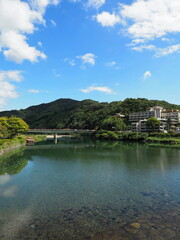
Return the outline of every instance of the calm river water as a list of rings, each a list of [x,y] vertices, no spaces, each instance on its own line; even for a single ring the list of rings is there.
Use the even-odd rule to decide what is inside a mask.
[[[22,149],[15,150],[0,158],[0,240],[51,239],[67,240],[82,239],[116,240],[121,239],[180,239],[179,225],[180,221],[180,150],[174,149],[150,147],[144,144],[132,143],[84,140],[72,139],[60,139],[56,145],[49,141]]]

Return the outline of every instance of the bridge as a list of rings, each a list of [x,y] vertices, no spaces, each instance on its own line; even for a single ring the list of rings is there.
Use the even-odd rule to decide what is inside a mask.
[[[90,135],[95,133],[95,130],[78,129],[31,129],[26,133],[33,134],[47,134],[54,135],[54,139],[58,139],[57,138],[58,135],[67,134],[79,134]]]

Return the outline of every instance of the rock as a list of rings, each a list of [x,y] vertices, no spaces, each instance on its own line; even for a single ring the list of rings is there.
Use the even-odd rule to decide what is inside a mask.
[[[131,226],[138,229],[141,227],[141,224],[137,222],[133,222],[135,223],[131,223],[130,226]]]

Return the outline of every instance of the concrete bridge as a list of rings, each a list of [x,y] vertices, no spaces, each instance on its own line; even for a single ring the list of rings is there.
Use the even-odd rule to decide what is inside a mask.
[[[79,134],[90,135],[95,133],[95,130],[78,129],[31,129],[26,133],[33,134],[47,134],[54,135],[54,140],[55,138],[56,140],[58,135],[67,134]]]

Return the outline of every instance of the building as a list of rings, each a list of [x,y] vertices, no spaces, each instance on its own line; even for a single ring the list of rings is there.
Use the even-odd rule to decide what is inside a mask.
[[[167,119],[171,119],[171,121],[178,123],[180,123],[180,111],[176,110],[167,111],[165,110],[161,112],[161,117]]]
[[[178,110],[171,110],[167,111],[167,110],[160,106],[156,106],[146,110],[148,111],[131,113],[129,115],[129,121],[132,122],[131,127],[133,132],[151,132],[152,130],[153,129],[148,129],[146,125],[146,122],[148,118],[153,117],[157,118],[161,122],[160,126],[157,127],[156,131],[167,132],[170,128],[174,128],[175,130],[176,126],[180,123],[180,111]],[[171,127],[170,125],[171,123]]]
[[[134,122],[131,124],[131,128],[132,132],[152,132],[155,130],[153,129],[148,127],[147,124],[147,119],[143,119],[145,120],[139,120],[138,122]],[[167,132],[168,125],[167,123],[167,119],[163,119],[159,118],[158,120],[160,120],[160,125],[156,127],[155,132]]]
[[[161,118],[161,114],[163,110],[163,108],[159,106],[154,106],[156,107],[153,107],[146,111],[142,112],[138,112],[130,113],[129,116],[129,121],[134,122],[136,122],[142,120],[147,119],[151,117]]]

